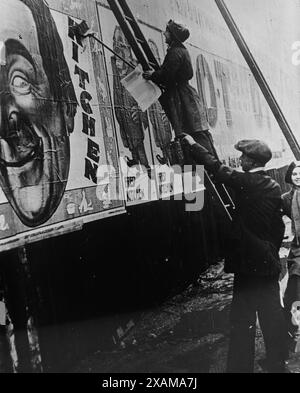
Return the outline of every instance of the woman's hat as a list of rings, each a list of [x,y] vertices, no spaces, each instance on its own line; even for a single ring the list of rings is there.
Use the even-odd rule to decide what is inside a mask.
[[[190,35],[190,33],[188,29],[183,25],[174,21],[175,20],[169,20],[169,21],[167,24],[167,30],[169,30],[176,40],[182,43],[188,39]]]
[[[295,161],[297,162],[292,162],[289,166],[286,173],[285,178],[285,182],[289,184],[293,184],[291,176],[293,171],[296,167],[300,167],[300,161]]]

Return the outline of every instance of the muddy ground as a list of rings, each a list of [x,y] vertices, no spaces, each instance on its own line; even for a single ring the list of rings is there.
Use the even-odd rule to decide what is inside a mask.
[[[200,276],[197,285],[191,286],[181,294],[156,307],[143,312],[130,319],[128,324],[120,328],[113,338],[115,343],[109,350],[97,350],[69,371],[73,373],[219,373],[225,372],[229,328],[228,323],[230,305],[232,294],[233,275],[224,273],[222,260]],[[255,373],[264,373],[258,362],[265,354],[261,331],[258,326],[256,337]],[[300,373],[300,354],[292,354],[288,364],[289,369],[294,373]],[[284,266],[288,248],[281,248],[281,254]],[[284,291],[287,276],[283,275],[281,285]]]

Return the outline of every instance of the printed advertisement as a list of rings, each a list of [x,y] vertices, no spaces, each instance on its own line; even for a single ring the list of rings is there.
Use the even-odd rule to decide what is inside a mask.
[[[109,215],[124,212],[122,191],[117,185],[111,193],[110,185],[119,175],[117,152],[111,118],[102,112],[96,87],[101,81],[101,75],[95,75],[95,71],[100,72],[101,68],[95,66],[90,39],[80,37],[75,27],[80,21],[74,19],[69,16],[49,9],[44,2],[2,0],[1,7],[0,43],[2,44],[0,73],[1,77],[0,160],[0,250],[80,228],[83,223]]]

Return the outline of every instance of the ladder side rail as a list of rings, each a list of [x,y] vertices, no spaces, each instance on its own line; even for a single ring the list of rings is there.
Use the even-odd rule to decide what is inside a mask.
[[[219,202],[222,206],[225,211],[226,214],[230,221],[232,221],[232,217],[221,197],[215,185],[208,174],[206,170],[205,172],[205,175],[210,185],[210,186],[215,194]]]
[[[119,3],[123,10],[125,16],[128,16],[128,20],[137,39],[139,39],[146,56],[149,61],[154,67],[154,69],[158,69],[160,66],[151,49],[136,19],[126,1],[127,0],[119,0]]]
[[[250,69],[264,96],[288,143],[296,159],[300,161],[300,147],[297,140],[294,135],[276,100],[259,67],[256,62],[243,37],[223,0],[215,0],[216,3],[224,19],[236,42]]]
[[[107,0],[109,5],[117,20],[126,37],[134,52],[137,58],[142,65],[145,71],[150,68],[147,59],[151,64],[156,66],[156,68],[159,68],[159,65],[145,37],[140,28],[136,19],[132,13],[126,1],[127,0],[119,0],[118,5],[115,0]],[[227,206],[224,202],[215,185],[210,178],[205,170],[205,174],[209,182],[211,189],[215,194],[218,201],[221,205],[225,211],[226,215],[232,222],[232,218],[227,208]],[[233,209],[235,208],[234,204],[229,194],[224,185],[222,185],[224,189],[225,194],[228,198],[230,204]],[[144,53],[140,50],[139,43],[144,51]],[[128,23],[130,24],[131,28],[129,28]],[[144,55],[148,58],[146,59]],[[132,30],[134,33],[133,35]]]
[[[222,182],[222,187],[224,191],[226,196],[228,197],[229,201],[232,206],[232,209],[235,209],[235,204],[229,192],[228,191],[228,190],[224,184]]]
[[[149,48],[148,52],[151,52],[151,67],[149,64],[145,56],[141,50],[125,19],[124,18],[122,11],[119,4],[123,6],[123,12],[127,14],[135,22],[131,22],[138,26],[138,24],[125,0],[120,0],[118,5],[115,0],[107,0],[109,5],[117,20],[127,39],[133,50],[138,61],[141,63],[144,70],[150,70],[152,65],[152,68],[159,67],[159,65],[145,38],[144,46]],[[160,96],[159,101],[162,106],[163,110],[167,113],[165,105]],[[163,90],[163,86],[159,87]],[[152,62],[155,61],[155,64]]]
[[[138,61],[142,66],[144,70],[148,70],[151,68],[150,67],[146,58],[144,54],[140,48],[133,34],[124,18],[124,17],[120,8],[116,2],[117,1],[111,0],[107,0],[109,5],[117,20],[121,28],[124,33],[126,38],[134,53]]]

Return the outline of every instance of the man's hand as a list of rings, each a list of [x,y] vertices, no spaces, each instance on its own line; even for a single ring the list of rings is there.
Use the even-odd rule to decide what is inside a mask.
[[[147,70],[149,71],[145,71],[143,74],[143,78],[147,80],[150,80],[152,75],[154,72],[153,70]]]

